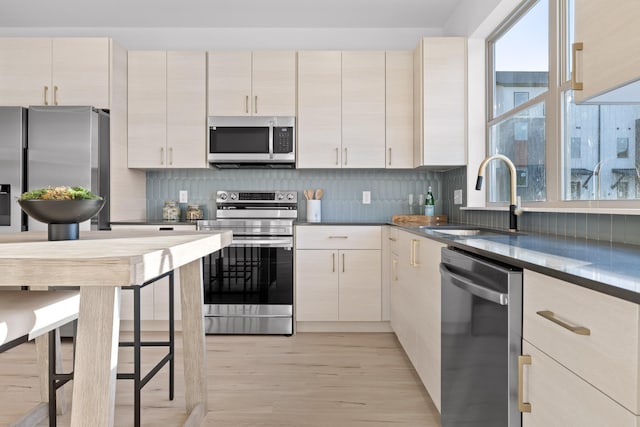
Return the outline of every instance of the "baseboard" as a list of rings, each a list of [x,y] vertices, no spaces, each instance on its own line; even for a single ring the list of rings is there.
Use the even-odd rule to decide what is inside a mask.
[[[295,332],[350,332],[373,333],[384,333],[393,332],[390,323],[386,321],[384,322],[296,322]]]

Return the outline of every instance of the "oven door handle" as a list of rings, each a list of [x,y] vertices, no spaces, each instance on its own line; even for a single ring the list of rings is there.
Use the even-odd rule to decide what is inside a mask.
[[[271,238],[269,239],[249,239],[245,240],[241,239],[233,239],[230,247],[264,247],[285,248],[292,249],[293,245],[291,239],[275,239]]]

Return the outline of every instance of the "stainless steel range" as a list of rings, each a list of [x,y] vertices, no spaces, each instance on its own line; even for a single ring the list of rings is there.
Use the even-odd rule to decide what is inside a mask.
[[[197,221],[197,229],[202,230],[232,229],[233,240],[230,246],[203,259],[205,318],[205,330],[207,334],[278,334],[291,335],[293,331],[293,222],[297,217],[297,191],[218,191],[216,198],[216,220]]]

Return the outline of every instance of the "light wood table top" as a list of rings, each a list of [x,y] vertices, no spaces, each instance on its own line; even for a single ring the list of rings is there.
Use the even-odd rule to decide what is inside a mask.
[[[79,241],[47,241],[47,232],[29,232],[0,235],[0,286],[80,286],[80,297],[71,423],[71,427],[113,427],[120,316],[120,286],[138,285],[172,270],[180,268],[184,358],[186,425],[199,425],[206,415],[206,367],[204,346],[202,273],[200,259],[231,244],[232,232],[118,230],[114,231],[81,231]]]

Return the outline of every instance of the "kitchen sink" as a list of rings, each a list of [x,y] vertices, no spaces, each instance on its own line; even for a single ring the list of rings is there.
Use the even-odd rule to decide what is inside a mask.
[[[424,226],[419,226],[420,229],[429,231],[435,233],[458,237],[477,237],[500,236],[518,235],[522,233],[476,227],[470,226],[438,226],[426,225]]]

